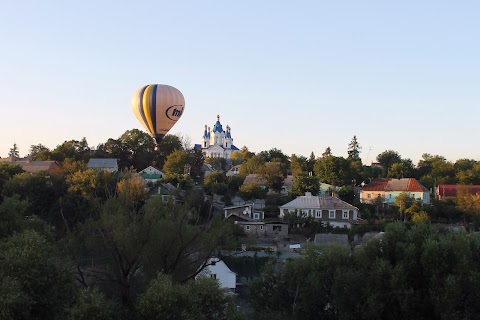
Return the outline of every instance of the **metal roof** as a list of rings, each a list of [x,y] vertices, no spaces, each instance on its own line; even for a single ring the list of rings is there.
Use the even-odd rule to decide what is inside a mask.
[[[110,158],[90,158],[87,167],[90,168],[114,168],[118,167],[118,159]]]
[[[368,184],[363,187],[361,191],[395,191],[400,192],[404,191],[405,192],[409,191],[410,192],[427,192],[429,191],[414,178],[403,178],[399,179],[389,178],[383,178],[381,179],[374,179]]]
[[[279,207],[282,209],[326,209],[324,210],[333,209],[358,210],[358,208],[338,198],[331,196],[298,196],[297,198],[282,206]]]

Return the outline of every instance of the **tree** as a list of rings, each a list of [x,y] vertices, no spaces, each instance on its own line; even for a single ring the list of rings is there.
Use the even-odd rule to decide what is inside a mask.
[[[282,189],[285,177],[283,168],[283,163],[279,162],[272,162],[264,165],[262,169],[260,174],[261,178],[265,181],[268,188],[274,192],[279,193]]]
[[[8,180],[4,185],[3,195],[9,197],[17,195],[19,196],[21,200],[27,200],[30,205],[28,209],[28,215],[37,215],[49,222],[53,222],[54,219],[51,215],[51,210],[56,200],[55,190],[54,190],[51,177],[45,175],[45,174],[41,172],[36,174],[22,173],[15,175]]]
[[[361,147],[358,142],[356,136],[357,135],[354,135],[351,142],[350,143],[349,142],[347,154],[348,152],[348,158],[356,161],[360,160],[360,153]]]
[[[283,153],[280,149],[274,148],[273,148],[268,151],[263,151],[258,154],[258,156],[262,158],[264,162],[280,162],[286,165],[287,167],[289,164],[289,160],[287,155]]]
[[[160,142],[156,151],[156,159],[155,157],[156,164],[159,168],[163,167],[164,164],[168,156],[176,150],[179,150],[183,148],[181,140],[177,135],[173,135],[167,134]]]
[[[246,183],[248,184],[243,184],[239,189],[239,193],[240,197],[247,200],[252,199],[263,199],[265,198],[267,193],[267,189],[260,186],[255,183]]]
[[[52,158],[52,154],[49,148],[41,144],[37,144],[39,145],[31,145],[30,149],[29,156],[32,160],[44,161],[49,160]]]
[[[166,161],[163,167],[163,172],[167,175],[174,175],[183,174],[185,169],[186,164],[187,166],[188,157],[187,152],[182,149],[179,149],[174,151],[168,156]]]
[[[17,194],[16,196],[12,197],[8,197],[3,200],[0,204],[0,239],[5,238],[11,235],[16,232],[20,232],[25,224],[25,216],[29,205],[27,201],[23,200],[23,202]]]
[[[345,158],[341,157],[329,156],[319,158],[315,164],[314,171],[315,169],[315,174],[320,181],[326,183],[336,186],[346,185],[350,185],[352,178],[351,171],[349,162]]]
[[[226,161],[227,160],[222,157],[210,157],[205,160],[205,162],[211,165],[214,170],[222,171],[225,172],[226,170],[227,165]]]
[[[291,195],[296,196],[303,195],[307,192],[309,192],[313,195],[318,195],[320,188],[320,183],[317,177],[311,176],[304,174],[294,175],[293,180],[292,187],[290,191]]]
[[[388,170],[388,172],[387,176],[392,178],[396,178],[398,179],[408,177],[412,177],[414,169],[412,161],[409,159],[404,159],[400,161],[402,162],[393,163]]]
[[[72,295],[72,279],[70,271],[53,255],[53,245],[44,237],[35,231],[27,230],[21,233],[14,234],[5,241],[0,242],[0,318],[5,319],[52,319],[59,315]]]
[[[457,189],[457,193],[456,202],[457,206],[463,213],[463,223],[466,224],[466,216],[476,216],[480,215],[480,195],[478,194],[473,195],[470,191],[470,186],[461,186]]]
[[[243,155],[240,151],[233,151],[230,156],[231,165],[233,166],[242,164],[244,162]]]
[[[395,199],[395,204],[398,208],[399,209],[400,219],[406,220],[406,218],[405,211],[414,203],[414,199],[408,195],[409,194],[405,192],[401,192]]]
[[[384,170],[384,175],[387,175],[389,171],[392,164],[401,162],[401,157],[398,153],[398,152],[392,150],[388,150],[379,154],[376,159],[383,168]]]
[[[307,161],[307,171],[309,174],[313,174],[314,170],[314,166],[316,161],[316,158],[314,152],[311,152],[309,159]]]
[[[7,163],[0,163],[0,196],[2,195],[3,191],[4,184],[12,177],[23,172],[25,172],[24,171],[20,165]]]
[[[239,171],[241,176],[247,176],[248,174],[252,174],[259,173],[260,171],[263,167],[265,163],[264,159],[261,157],[255,155],[251,157],[248,160],[242,164]]]
[[[124,200],[113,198],[108,200],[101,208],[98,219],[90,219],[78,226],[78,230],[73,233],[70,242],[73,262],[78,266],[78,279],[85,279],[94,278],[101,284],[110,284],[118,295],[123,306],[131,308],[133,304],[132,290],[138,290],[137,284],[147,282],[159,272],[167,274],[180,281],[185,281],[194,277],[204,266],[215,250],[226,241],[232,227],[222,221],[210,221],[208,228],[202,224],[195,207],[190,204],[180,205],[173,202],[163,202],[160,197],[151,197],[137,213],[124,205]]]
[[[64,311],[65,319],[78,320],[88,320],[92,319],[101,320],[108,320],[120,317],[117,313],[118,307],[111,301],[97,288],[81,288],[73,304]]]
[[[325,158],[331,156],[332,156],[331,148],[328,146],[322,154],[322,157]]]
[[[61,145],[59,145],[52,151],[51,158],[54,160],[62,162],[67,158],[78,160],[87,161],[90,156],[90,149],[87,142],[83,137],[81,141],[75,140],[64,141]]]
[[[291,168],[291,172],[293,176],[303,174],[308,174],[308,165],[307,158],[303,156],[298,156],[294,154],[292,154],[290,158]]]
[[[150,284],[146,292],[142,294],[138,300],[137,309],[141,319],[157,319],[188,320],[192,319],[207,320],[233,320],[242,318],[236,309],[231,298],[223,293],[213,279],[202,278],[185,284],[179,284],[174,282],[171,277],[160,273]]]
[[[13,159],[15,159],[19,158],[19,151],[16,143],[15,142],[12,148],[10,148],[8,155],[10,157]]]
[[[455,170],[453,164],[449,162],[442,156],[437,155],[423,154],[422,157],[418,164],[418,172],[420,177],[420,183],[429,189],[433,187],[438,184],[443,184],[454,183],[455,174]]]
[[[128,130],[120,136],[119,141],[127,155],[127,167],[133,166],[137,171],[142,170],[152,164],[154,159],[154,153],[155,143],[153,139],[146,133],[137,129],[131,129],[133,130]]]
[[[204,178],[204,183],[203,183],[206,190],[206,192],[211,193],[214,189],[215,185],[220,184],[224,184],[226,180],[226,178],[225,174],[220,172],[216,170],[212,173]]]

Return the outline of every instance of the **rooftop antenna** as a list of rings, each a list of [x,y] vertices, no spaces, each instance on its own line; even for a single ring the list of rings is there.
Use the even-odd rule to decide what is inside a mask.
[[[367,156],[367,158],[365,163],[367,164],[369,159],[370,152],[372,148],[370,145]]]

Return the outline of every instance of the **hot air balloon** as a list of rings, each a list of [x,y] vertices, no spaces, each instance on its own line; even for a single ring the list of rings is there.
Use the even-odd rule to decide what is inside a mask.
[[[158,84],[150,84],[142,87],[136,91],[132,98],[131,103],[132,109],[135,115],[142,125],[155,140],[158,144],[165,135],[174,125],[182,115],[184,110],[185,104],[184,98],[181,92],[177,89],[171,86]]]

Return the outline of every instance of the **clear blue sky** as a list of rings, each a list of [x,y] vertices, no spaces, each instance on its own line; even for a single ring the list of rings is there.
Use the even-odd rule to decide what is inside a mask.
[[[200,142],[205,123],[212,127],[219,113],[223,125],[231,125],[235,145],[257,152],[277,147],[287,154],[320,155],[329,145],[334,155],[346,156],[347,146],[354,134],[363,148],[361,156],[368,165],[381,152],[391,148],[416,163],[423,153],[440,154],[453,161],[462,158],[480,159],[480,142],[478,131],[480,119],[480,1],[257,1],[3,1],[0,12],[0,90],[1,106],[0,129],[0,156],[5,157],[15,142],[23,155],[27,155],[30,145],[40,143],[53,148],[65,140],[86,138],[92,147],[128,130],[141,127],[130,108],[130,97],[139,86],[152,83],[169,84],[181,90],[187,100],[184,115],[170,132],[189,136],[193,144]]]

